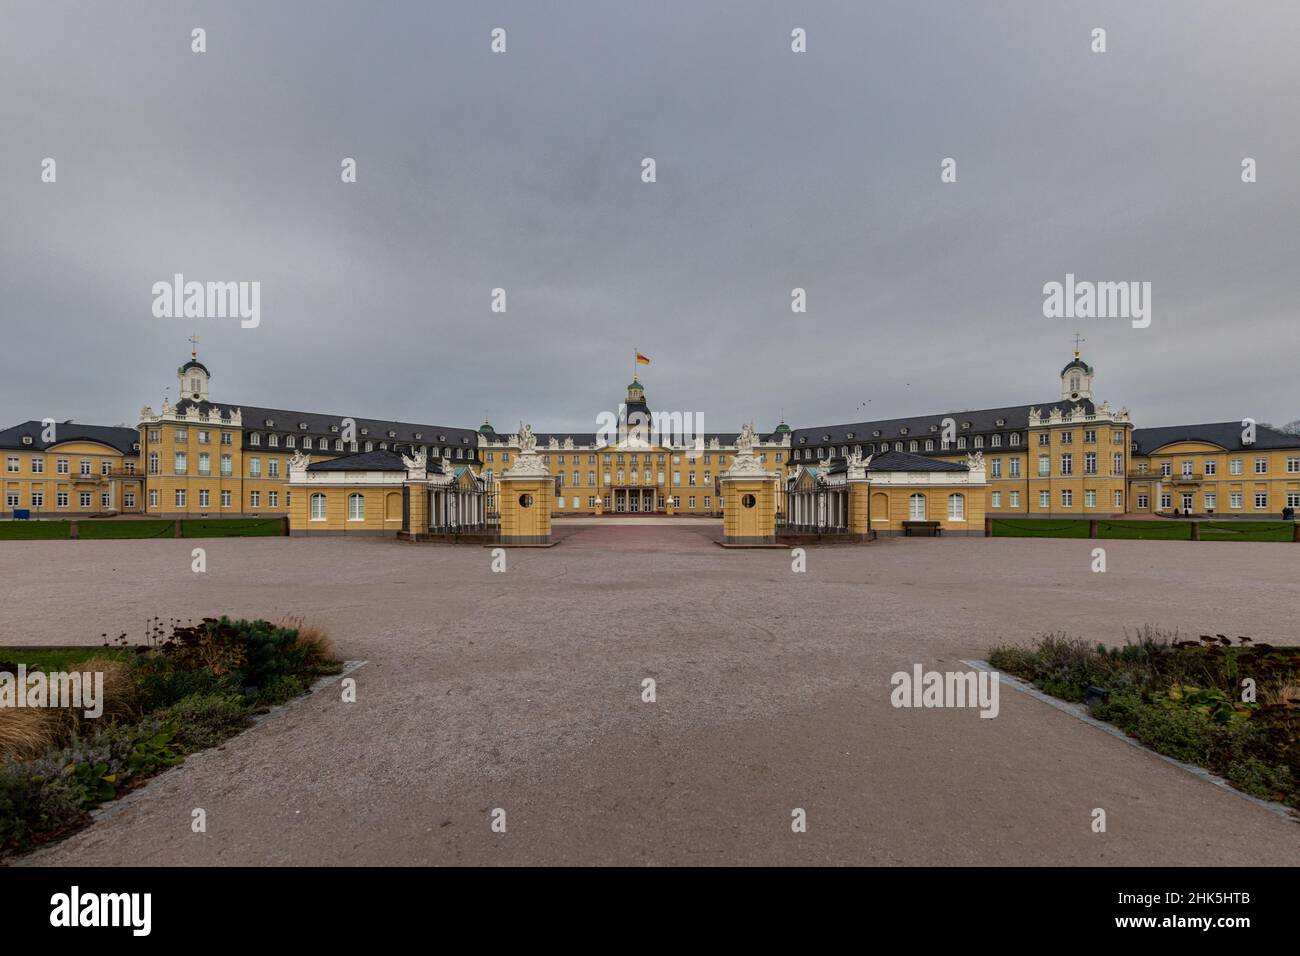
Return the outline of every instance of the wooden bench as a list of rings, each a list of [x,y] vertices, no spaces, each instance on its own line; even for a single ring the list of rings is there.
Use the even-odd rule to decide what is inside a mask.
[[[939,521],[921,521],[909,520],[903,522],[904,536],[930,536],[934,537],[941,536],[942,529]]]

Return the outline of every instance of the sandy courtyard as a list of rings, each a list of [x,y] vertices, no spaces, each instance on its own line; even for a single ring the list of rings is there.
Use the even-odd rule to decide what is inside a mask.
[[[1049,630],[1112,644],[1141,624],[1295,644],[1295,593],[1300,551],[1295,545],[1012,539],[889,540],[869,547],[810,547],[803,575],[783,550],[727,551],[712,544],[710,525],[564,524],[558,548],[508,551],[506,573],[491,572],[491,551],[370,539],[241,539],[0,543],[0,644],[98,643],[102,634],[141,637],[147,617],[303,615],[328,627],[344,657],[369,661],[356,673],[359,701],[345,704],[333,687],[163,776],[85,831],[28,859],[45,864],[782,864],[1294,864],[1300,860],[1300,828],[1020,693],[1004,687],[996,720],[969,710],[893,709],[888,676],[914,664],[950,671],[1003,640],[1022,641]],[[1108,573],[1091,573],[1091,548],[1107,549]],[[190,833],[191,809],[207,810],[208,833]],[[207,549],[207,574],[189,570],[194,546]],[[1108,833],[1091,833],[1091,811],[1107,810]],[[807,833],[791,832],[792,809],[807,811]],[[640,701],[644,678],[657,681],[657,702]],[[494,807],[506,810],[505,834],[488,826]]]

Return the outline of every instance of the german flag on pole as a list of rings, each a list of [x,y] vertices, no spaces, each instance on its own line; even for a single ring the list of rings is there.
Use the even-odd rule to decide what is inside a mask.
[[[646,356],[638,351],[635,352],[636,360],[637,364],[642,364],[646,365],[650,364],[650,359]]]

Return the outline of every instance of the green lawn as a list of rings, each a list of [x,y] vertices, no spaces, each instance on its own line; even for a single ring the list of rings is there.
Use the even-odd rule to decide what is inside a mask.
[[[171,537],[174,535],[174,522],[166,519],[149,519],[145,520],[81,520],[78,524],[79,537],[83,539],[117,539]]]
[[[1200,529],[1202,540],[1219,540],[1292,542],[1294,533],[1294,524],[1286,522],[1202,522]]]
[[[79,519],[78,524],[79,538],[91,540],[159,538],[174,537],[174,523],[173,519]],[[253,519],[191,519],[182,521],[182,535],[187,538],[263,536],[280,536],[282,524],[280,518],[257,518]],[[0,540],[67,540],[71,537],[69,520],[33,520],[29,521],[0,521]]]
[[[1040,519],[1008,519],[994,518],[992,522],[992,536],[1075,538],[1087,538],[1089,533],[1089,524],[1088,520],[1066,519],[1062,520]]]
[[[68,539],[70,535],[68,522],[64,521],[8,521],[0,522],[0,540],[37,540]]]
[[[82,662],[93,658],[120,660],[125,660],[135,655],[134,648],[107,647],[76,647],[36,650],[7,647],[0,647],[0,661],[16,664],[25,664],[28,670],[55,671],[69,671]]]
[[[280,536],[282,523],[280,518],[258,518],[256,519],[198,519],[184,520],[182,524],[182,532],[185,537],[264,536]]]
[[[1179,540],[1191,541],[1191,527],[1190,522],[1145,520],[1098,520],[1098,538],[1111,539]]]

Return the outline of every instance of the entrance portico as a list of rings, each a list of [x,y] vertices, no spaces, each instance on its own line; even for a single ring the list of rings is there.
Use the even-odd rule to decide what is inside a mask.
[[[616,487],[612,489],[613,509],[615,513],[651,513],[661,510],[656,507],[657,490],[653,487],[638,487]]]

